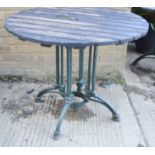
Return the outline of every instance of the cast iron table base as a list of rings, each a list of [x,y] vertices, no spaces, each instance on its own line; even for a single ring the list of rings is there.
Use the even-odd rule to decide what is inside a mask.
[[[104,99],[98,96],[95,89],[96,81],[96,76],[97,50],[97,46],[112,45],[117,45],[132,41],[140,38],[146,35],[147,31],[148,33],[149,24],[141,17],[129,12],[125,12],[117,9],[103,8],[96,8],[90,7],[84,8],[70,8],[64,7],[60,8],[31,8],[26,10],[20,11],[6,19],[5,23],[5,27],[7,31],[11,33],[18,38],[24,41],[28,41],[38,43],[45,47],[49,47],[56,44],[56,85],[52,88],[48,88],[37,94],[36,101],[42,102],[42,96],[47,93],[60,93],[65,99],[65,103],[59,118],[54,135],[57,140],[60,134],[60,129],[64,116],[67,111],[69,107],[76,109],[82,106],[90,100],[100,103],[107,107],[111,112],[114,120],[118,122],[119,118],[118,115],[112,106]],[[73,92],[71,88],[72,84],[72,48],[79,48],[79,78],[77,84],[77,90]],[[89,49],[88,76],[87,80],[84,80],[83,74],[84,60],[84,48],[90,46]],[[63,71],[64,73],[63,45],[67,50],[67,81],[64,85]],[[73,100],[75,95],[83,100],[79,102]]]
[[[72,84],[72,47],[66,47],[67,51],[67,82],[66,87],[65,89],[64,80],[64,51],[63,46],[56,46],[56,83],[54,87],[52,88],[47,88],[38,93],[39,94],[35,97],[37,102],[41,102],[43,101],[42,96],[48,93],[58,93],[64,97],[65,97],[65,102],[60,115],[54,134],[54,139],[58,139],[60,135],[60,128],[65,115],[65,114],[70,107],[74,109],[80,108],[82,106],[90,100],[101,104],[105,106],[109,109],[112,114],[112,119],[115,121],[120,121],[118,113],[114,110],[113,106],[109,103],[102,97],[98,96],[95,89],[96,83],[96,70],[98,47],[94,45],[89,47],[88,73],[87,82],[85,81],[83,77],[84,59],[84,48],[80,48],[79,51],[79,78],[77,84],[77,88],[76,92],[71,90]],[[74,96],[82,99],[82,101],[78,103],[73,101]]]

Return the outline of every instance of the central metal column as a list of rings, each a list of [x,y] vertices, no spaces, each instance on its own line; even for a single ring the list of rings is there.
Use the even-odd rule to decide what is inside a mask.
[[[92,62],[91,64],[92,58],[92,46],[90,46],[89,51],[89,55],[88,68],[88,78],[87,89],[88,93],[89,93],[91,89],[91,85],[92,73]]]
[[[88,96],[95,93],[96,83],[96,69],[97,61],[98,51],[98,47],[96,46],[94,46],[94,49],[91,45],[89,49],[89,54],[88,69],[88,75],[87,90]],[[93,53],[93,59],[92,56],[92,51]]]
[[[77,91],[80,92],[81,92],[82,87],[84,83],[83,75],[84,61],[84,50],[82,47],[79,52],[79,79],[77,83],[77,88],[78,86]]]
[[[92,93],[95,93],[96,88],[95,90],[96,86],[96,69],[97,61],[98,51],[98,47],[96,46],[94,46],[94,52],[93,59],[93,63],[92,76]]]
[[[72,49],[73,48],[69,47],[67,49],[67,95],[66,93],[67,97],[70,97],[71,93],[72,81]]]

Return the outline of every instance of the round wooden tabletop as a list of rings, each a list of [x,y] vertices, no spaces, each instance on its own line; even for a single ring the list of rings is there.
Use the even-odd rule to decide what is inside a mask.
[[[39,43],[43,45],[60,45],[76,47],[85,47],[91,45],[103,45],[120,44],[138,39],[144,36],[147,32],[149,27],[147,22],[141,17],[132,13],[109,8],[34,8],[21,11],[9,17],[5,22],[5,26],[8,31],[13,34],[20,39],[25,40],[31,41]]]

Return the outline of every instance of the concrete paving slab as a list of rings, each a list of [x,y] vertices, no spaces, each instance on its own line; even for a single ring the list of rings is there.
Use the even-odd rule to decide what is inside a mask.
[[[154,76],[155,74],[155,68],[154,64],[155,60],[153,59],[145,59],[141,60],[137,66],[131,68],[130,65],[134,60],[142,54],[136,52],[135,46],[132,42],[128,47],[126,67],[125,70],[124,75],[126,82],[125,89],[133,111],[138,125],[144,140],[145,146],[155,146],[155,135],[154,133],[155,127],[154,123],[155,119],[155,84],[154,86],[155,80]]]
[[[1,106],[0,121],[0,146],[17,146],[26,147],[39,146],[44,147],[77,146],[92,146],[96,147],[103,146],[109,147],[114,146],[133,146],[146,145],[142,136],[140,130],[126,94],[123,90],[121,86],[117,85],[113,85],[107,89],[99,87],[97,89],[100,95],[104,95],[104,97],[114,105],[119,113],[121,118],[121,122],[113,122],[111,119],[111,113],[103,106],[99,104],[92,102],[88,103],[78,111],[74,112],[71,109],[67,114],[62,125],[61,131],[61,135],[60,140],[57,141],[53,140],[53,133],[57,122],[58,116],[57,112],[49,111],[45,112],[43,108],[37,111],[33,111],[30,115],[18,115],[18,112],[23,110],[22,107],[26,105],[22,103],[26,100],[26,104],[33,104],[32,100],[33,100],[36,93],[41,89],[50,85],[47,83],[43,84],[39,83],[28,83],[24,82],[16,83],[11,83],[11,84],[0,82],[0,87],[1,94],[1,100],[2,102],[5,96],[5,104],[14,104],[12,105],[20,104],[19,109],[9,109],[9,107]],[[35,91],[34,92],[25,96],[26,92],[34,87]],[[3,90],[2,92],[1,87]]]
[[[155,119],[155,103],[150,99],[146,99],[144,96],[132,93],[129,95],[131,99],[131,101],[136,112],[137,117],[138,117],[140,128],[141,128],[146,142],[148,146],[155,146],[155,132],[154,134],[155,128],[155,123],[154,125]]]

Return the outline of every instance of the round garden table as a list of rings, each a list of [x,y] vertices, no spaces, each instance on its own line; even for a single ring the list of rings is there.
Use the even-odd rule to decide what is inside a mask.
[[[95,102],[100,103],[105,106],[111,111],[112,115],[112,119],[115,121],[119,121],[119,116],[115,109],[102,97],[98,96],[95,90],[96,80],[96,70],[97,60],[98,46],[101,45],[122,44],[131,41],[135,40],[142,37],[147,33],[148,29],[148,23],[141,17],[131,13],[123,11],[107,8],[33,8],[27,10],[21,11],[9,17],[5,22],[5,27],[7,31],[11,33],[15,36],[24,41],[30,41],[38,43],[46,47],[50,47],[54,45],[56,48],[56,82],[55,86],[51,88],[47,88],[38,93],[35,101],[42,101],[42,96],[47,93],[55,93],[59,92],[65,98],[65,102],[58,121],[54,134],[54,138],[57,140],[60,134],[60,129],[64,116],[67,111],[69,107],[76,109],[82,106],[90,100]],[[74,48],[79,49],[79,78],[77,82],[77,90],[72,92],[72,65],[73,67],[72,56]],[[84,79],[83,75],[84,57],[84,49],[89,46],[88,71],[88,78]],[[66,48],[67,56],[67,81],[68,82],[64,83],[64,48]],[[78,97],[83,100],[79,102],[76,102],[73,100],[74,96]]]

